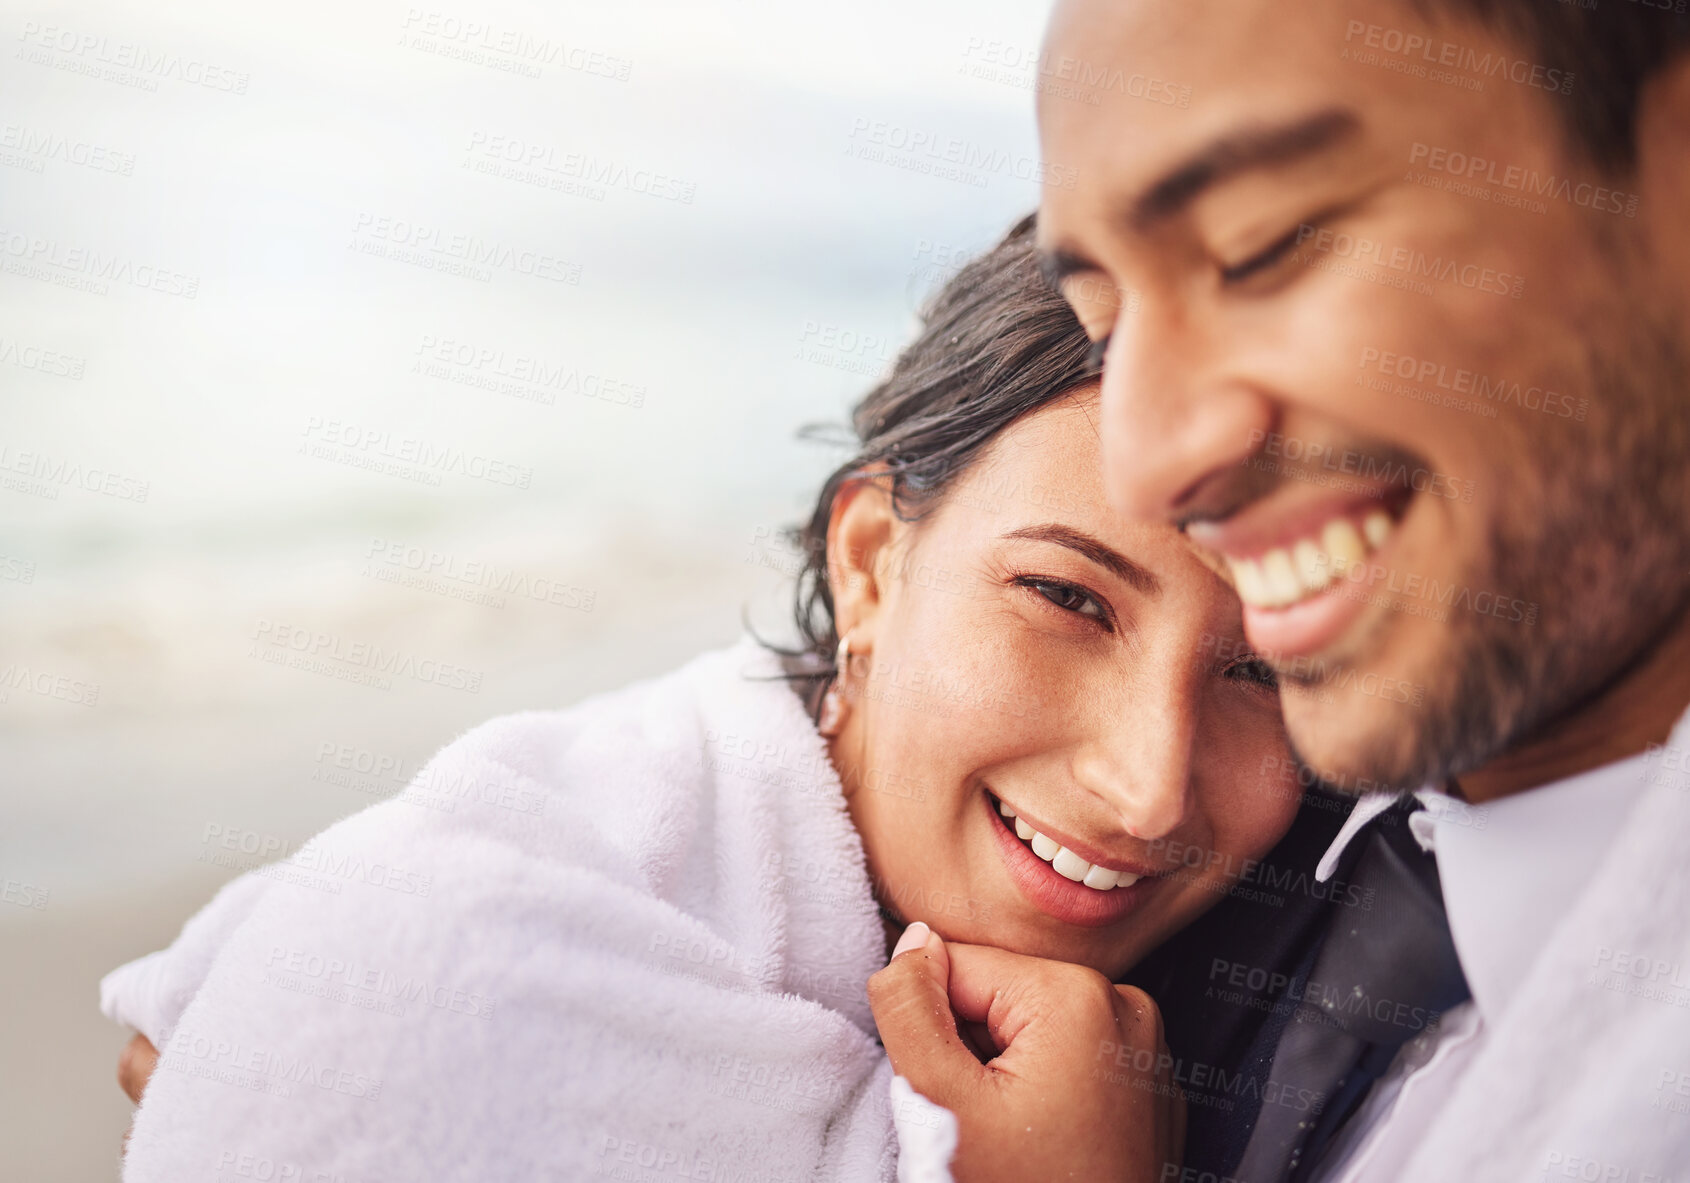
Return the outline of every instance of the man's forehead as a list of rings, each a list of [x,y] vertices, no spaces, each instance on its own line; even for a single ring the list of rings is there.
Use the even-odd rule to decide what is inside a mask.
[[[1089,92],[1040,94],[1040,135],[1046,159],[1075,179],[1073,185],[1048,187],[1042,195],[1039,243],[1046,252],[1070,247],[1059,231],[1074,220],[1122,222],[1159,181],[1167,186],[1161,206],[1179,209],[1205,184],[1205,173],[1247,172],[1236,164],[1275,163],[1375,140],[1403,107],[1426,99],[1425,89],[1386,70],[1358,70],[1344,55],[1352,17],[1334,0],[1302,0],[1295,11],[1259,0],[1064,0],[1053,16],[1045,69],[1089,54],[1075,72],[1093,84]],[[1361,6],[1408,20],[1408,7],[1382,1]]]
[[[1044,47],[1047,62],[1060,59],[1141,69],[1161,63],[1201,62],[1218,50],[1262,44],[1264,36],[1282,37],[1296,31],[1288,27],[1288,6],[1268,0],[1061,0],[1053,9]],[[1302,18],[1290,18],[1292,23],[1320,22],[1324,19],[1310,10],[1325,7],[1326,0],[1301,0]]]
[[[1398,0],[1301,0],[1293,5],[1280,0],[1056,0],[1047,28],[1045,52],[1084,56],[1089,52],[1107,53],[1118,59],[1123,50],[1145,55],[1144,60],[1205,56],[1216,46],[1262,47],[1299,43],[1319,46],[1344,42],[1347,31],[1357,26],[1424,24],[1423,7]]]
[[[1419,23],[1409,6],[1392,0],[1300,0],[1293,6],[1278,0],[1060,0],[1048,27],[1042,69],[1069,85],[1040,87],[1037,100],[1041,130],[1091,134],[1101,125],[1129,129],[1134,154],[1141,154],[1163,132],[1175,130],[1184,138],[1199,127],[1348,101],[1381,84],[1389,90],[1395,80],[1389,71],[1358,69],[1354,64],[1354,26],[1370,27],[1356,13],[1371,13],[1370,20]]]

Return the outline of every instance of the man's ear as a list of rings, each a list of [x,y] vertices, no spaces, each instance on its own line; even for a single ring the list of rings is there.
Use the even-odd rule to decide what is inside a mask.
[[[902,526],[893,508],[888,475],[870,472],[857,476],[840,487],[833,500],[827,537],[828,583],[833,598],[835,626],[840,637],[850,633],[854,653],[870,652],[886,586],[883,574],[891,548]]]

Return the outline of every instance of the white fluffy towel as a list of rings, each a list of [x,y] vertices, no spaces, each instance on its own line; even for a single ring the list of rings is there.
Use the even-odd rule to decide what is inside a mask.
[[[174,946],[113,971],[100,986],[104,1013],[145,1033],[161,1052],[136,1118],[122,1176],[130,1183],[419,1183],[423,1181],[609,1180],[786,1183],[799,1180],[948,1180],[955,1120],[895,1079],[875,1036],[864,983],[884,962],[884,940],[859,841],[822,742],[771,654],[748,639],[665,676],[560,712],[523,713],[487,722],[442,750],[401,795],[336,824],[285,860],[231,882],[185,929]]]

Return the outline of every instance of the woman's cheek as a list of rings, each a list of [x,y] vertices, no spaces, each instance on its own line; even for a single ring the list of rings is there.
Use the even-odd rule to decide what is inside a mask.
[[[1228,844],[1257,856],[1271,848],[1289,828],[1301,800],[1301,789],[1290,770],[1296,766],[1288,746],[1276,695],[1262,694],[1228,719],[1229,742],[1215,746],[1206,767],[1207,781],[1217,789],[1205,810],[1216,834],[1229,834]]]
[[[1289,829],[1297,811],[1300,796],[1284,793],[1275,782],[1247,775],[1239,787],[1241,791],[1231,794],[1215,819],[1217,843],[1239,859],[1258,860],[1274,847]]]

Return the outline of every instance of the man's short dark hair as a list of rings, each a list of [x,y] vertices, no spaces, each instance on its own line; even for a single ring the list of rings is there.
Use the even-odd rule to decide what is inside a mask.
[[[1412,0],[1431,19],[1447,11],[1474,18],[1533,53],[1535,64],[1573,73],[1572,92],[1545,96],[1562,105],[1562,117],[1574,148],[1599,167],[1612,173],[1628,173],[1636,163],[1636,122],[1642,90],[1652,78],[1690,48],[1690,22],[1686,0]]]

